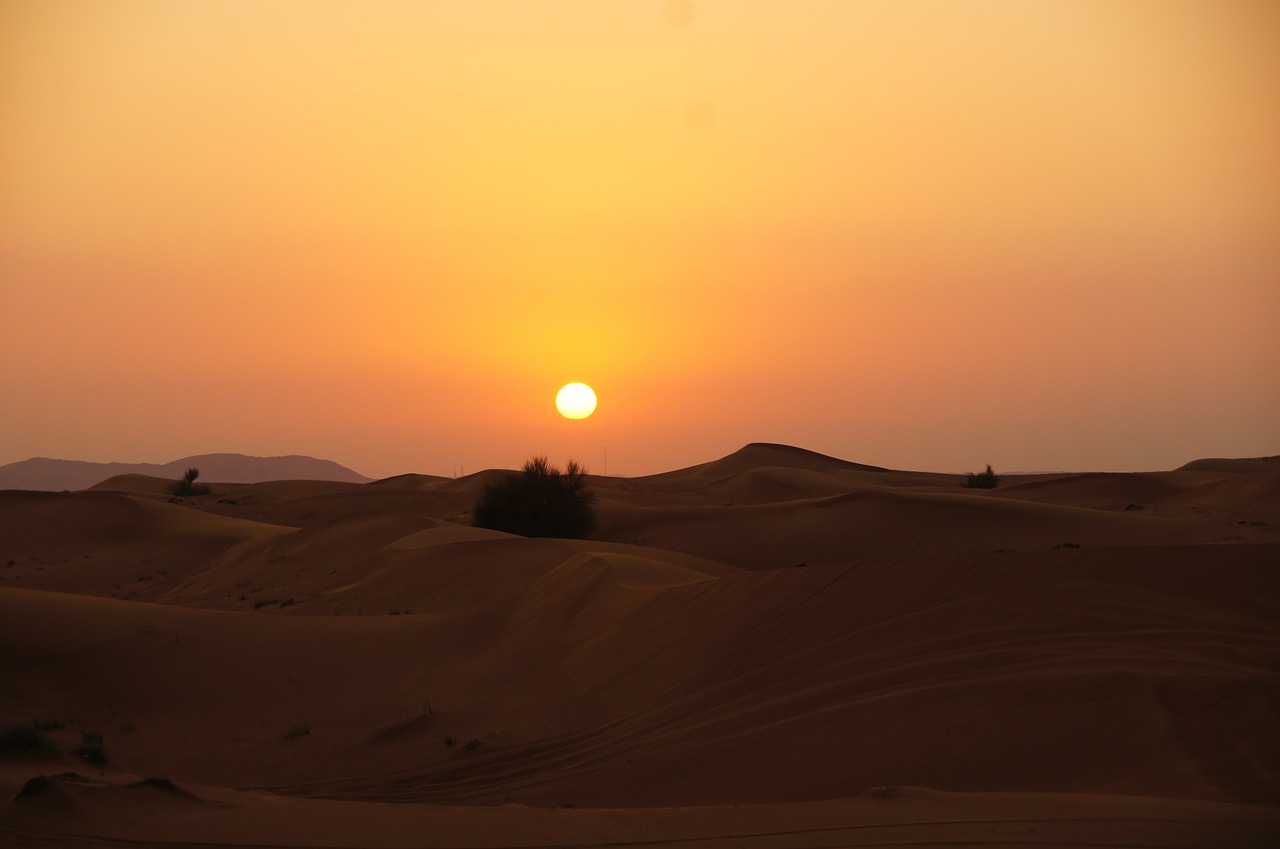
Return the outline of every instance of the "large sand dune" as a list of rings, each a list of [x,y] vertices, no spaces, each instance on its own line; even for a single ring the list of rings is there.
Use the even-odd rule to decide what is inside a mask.
[[[470,508],[492,471],[456,480],[412,475],[366,484],[312,482],[214,483],[211,494],[172,503],[161,481],[129,474],[76,493],[0,492],[0,720],[9,728],[0,755],[0,845],[468,846],[631,845],[749,846],[1280,846],[1280,467],[1272,461],[1200,461],[1163,474],[1012,476],[994,490],[963,490],[954,476],[877,469],[783,446],[755,445],[713,463],[643,479],[593,478],[600,523],[591,540],[528,539],[469,527]],[[95,736],[100,733],[107,761],[92,758]]]

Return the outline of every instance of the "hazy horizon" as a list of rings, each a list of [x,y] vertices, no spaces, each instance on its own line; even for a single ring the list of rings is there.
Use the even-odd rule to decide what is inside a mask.
[[[455,478],[495,469],[519,469],[525,460],[539,454],[534,451],[512,464],[474,467],[457,465],[443,472],[428,472],[412,469],[373,474],[339,459],[293,452],[274,455],[255,455],[234,451],[209,451],[182,455],[164,460],[155,459],[123,460],[87,460],[83,458],[37,456],[2,464],[0,466],[34,460],[129,466],[139,465],[164,466],[202,456],[218,456],[247,457],[263,460],[276,460],[295,457],[331,462],[374,481],[408,474],[420,474],[449,478]],[[676,471],[727,457],[753,445],[778,445],[807,451],[858,464],[901,471],[962,475],[972,472],[981,472],[986,464],[980,463],[960,468],[924,468],[905,466],[889,466],[855,458],[815,451],[804,446],[755,441],[682,465],[634,473],[612,470],[606,465],[586,468],[587,474],[614,477],[640,477]],[[999,468],[994,470],[1003,475],[1070,474],[1100,472],[1111,473],[1170,471],[1197,460],[1227,459],[1269,459],[1278,455],[1261,454],[1227,457],[1205,455],[1160,468],[1134,469],[1038,468]],[[573,457],[560,458],[548,457],[553,466],[562,467],[565,460],[579,458]],[[205,476],[212,481],[218,478]]]
[[[83,4],[17,1],[0,9],[0,390],[7,406],[0,465],[36,457],[137,464],[217,452],[327,458],[370,477],[517,467],[530,454],[582,461],[592,472],[638,476],[709,461],[756,441],[788,444],[860,463],[933,472],[1166,470],[1205,456],[1262,456],[1280,453],[1280,6],[1268,3],[1045,2],[548,2]],[[600,400],[593,417],[568,422],[553,407],[557,389],[572,380],[591,384]]]

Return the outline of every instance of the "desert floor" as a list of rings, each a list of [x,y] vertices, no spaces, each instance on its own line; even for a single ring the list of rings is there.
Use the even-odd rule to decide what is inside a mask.
[[[590,477],[599,523],[590,540],[527,539],[470,527],[470,509],[494,471],[456,479],[409,475],[366,484],[296,481],[216,485],[210,495],[171,501],[163,479],[123,475],[81,492],[0,491],[0,846],[541,847],[545,846],[790,847],[879,846],[1280,847],[1280,459],[1197,461],[1167,473],[1012,475],[991,491],[960,488],[959,477],[861,466],[790,447],[758,444],[701,466],[644,478]]]

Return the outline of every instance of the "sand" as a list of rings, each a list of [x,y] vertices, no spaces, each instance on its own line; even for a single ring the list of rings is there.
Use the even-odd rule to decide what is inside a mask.
[[[40,722],[44,746],[13,741],[0,751],[0,846],[749,846],[1280,846],[1280,461],[1211,459],[1159,473],[1011,476],[996,490],[963,490],[956,476],[878,469],[783,446],[754,445],[705,465],[638,479],[591,477],[600,524],[589,540],[533,540],[469,527],[469,509],[493,471],[456,479],[409,475],[366,484],[305,481],[217,484],[209,495],[171,502],[162,481],[128,474],[76,493],[0,491],[0,723],[13,730]],[[106,759],[86,759],[83,745],[97,733]]]

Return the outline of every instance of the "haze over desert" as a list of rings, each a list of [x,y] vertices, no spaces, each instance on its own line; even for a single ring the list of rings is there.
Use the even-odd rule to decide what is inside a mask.
[[[793,0],[432,0],[376,3],[235,0],[85,4],[63,0],[6,0],[0,17],[0,386],[7,408],[0,465],[40,457],[138,464],[216,452],[324,457],[375,479],[408,472],[443,475],[519,466],[528,456],[573,457],[596,473],[642,476],[701,463],[755,441],[779,442],[887,467],[933,471],[1161,471],[1198,457],[1274,455],[1280,424],[1280,158],[1280,7],[1272,2]],[[600,408],[574,427],[555,414],[555,392],[572,381],[595,388]]]
[[[1280,38],[1280,4],[1269,0],[127,0],[3,0],[0,15],[0,847],[133,849],[618,847],[1280,847]]]

